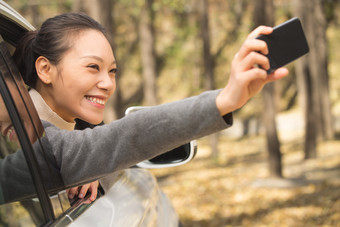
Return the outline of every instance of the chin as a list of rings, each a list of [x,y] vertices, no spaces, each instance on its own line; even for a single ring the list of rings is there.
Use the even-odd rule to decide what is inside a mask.
[[[86,121],[86,122],[94,125],[98,125],[98,124],[102,123],[103,119],[102,115],[101,117],[92,117],[92,118],[88,116],[86,117],[79,118],[82,119],[80,120]]]
[[[89,123],[94,125],[98,125],[98,124],[102,123],[103,119],[99,120],[87,121]]]

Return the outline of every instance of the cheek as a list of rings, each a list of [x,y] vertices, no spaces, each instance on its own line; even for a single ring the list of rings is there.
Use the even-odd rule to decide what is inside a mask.
[[[112,81],[112,86],[113,84],[112,89],[110,95],[111,96],[115,91],[117,86],[115,77]]]
[[[78,77],[77,78],[73,78],[67,81],[59,92],[63,92],[66,94],[70,95],[69,99],[70,98],[78,96],[84,96],[84,94],[85,94],[94,87],[96,86],[95,80],[94,82],[90,77],[78,75]]]
[[[0,122],[11,122],[11,120],[8,114],[6,113],[8,112],[1,112],[0,115]]]
[[[61,84],[62,86],[73,89],[78,89],[76,88],[81,87],[90,82],[92,77],[77,64],[72,65],[68,65],[66,66],[64,65],[62,70],[59,71],[59,78],[57,78],[57,82]]]
[[[114,79],[113,82],[113,87],[112,92],[113,94],[116,89],[116,79]],[[112,94],[111,93],[111,95],[112,95]]]

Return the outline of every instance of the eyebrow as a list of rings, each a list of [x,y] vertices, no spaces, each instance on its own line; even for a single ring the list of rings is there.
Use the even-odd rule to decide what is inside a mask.
[[[86,58],[93,58],[101,62],[105,61],[100,57],[95,55],[87,55],[80,58],[83,58],[81,59]],[[116,64],[116,63],[115,59],[111,64]]]

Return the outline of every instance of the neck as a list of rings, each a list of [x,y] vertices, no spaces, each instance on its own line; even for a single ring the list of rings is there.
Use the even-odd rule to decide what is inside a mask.
[[[67,130],[73,130],[75,125],[75,121],[70,122],[66,121],[55,112],[52,109],[43,98],[42,94],[40,94],[37,90],[33,89],[31,89],[29,93],[30,93],[33,102],[36,108],[38,113],[41,120],[44,120],[49,122],[53,124],[59,128]]]

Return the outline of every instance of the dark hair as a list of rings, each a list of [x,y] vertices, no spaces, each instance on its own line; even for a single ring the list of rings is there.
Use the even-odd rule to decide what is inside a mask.
[[[82,13],[65,13],[46,20],[38,31],[29,31],[20,40],[13,55],[14,60],[17,65],[22,76],[26,84],[34,88],[38,78],[35,67],[35,61],[40,56],[46,57],[52,64],[57,65],[60,61],[64,53],[71,48],[72,44],[70,37],[76,35],[85,30],[92,29],[102,32],[109,41],[109,39],[102,25],[101,25],[92,18]]]

